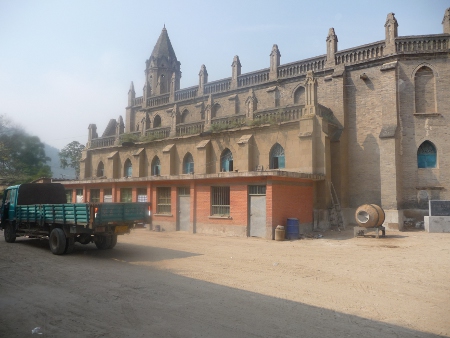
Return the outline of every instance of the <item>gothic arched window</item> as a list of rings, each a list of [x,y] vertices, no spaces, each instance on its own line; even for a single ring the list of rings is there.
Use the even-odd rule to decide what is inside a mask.
[[[422,66],[415,74],[414,82],[415,86],[415,112],[420,114],[421,113],[436,113],[436,97],[435,78],[432,69],[426,66]]]
[[[432,142],[428,141],[424,141],[419,147],[417,151],[417,158],[418,168],[436,168],[437,160],[437,153],[436,148]]]
[[[270,152],[270,169],[281,169],[285,168],[285,155],[284,148],[278,143],[276,143],[272,148]]]
[[[294,104],[305,105],[305,89],[303,86],[299,86],[301,87],[298,87],[294,94]]]
[[[104,175],[104,165],[102,161],[100,161],[97,168],[97,172],[96,176],[99,177],[105,176]]]
[[[194,161],[192,156],[191,153],[187,153],[184,158],[183,163],[183,174],[187,174],[194,173]]]
[[[224,172],[228,172],[233,171],[233,156],[231,151],[227,148],[222,152],[221,159],[221,171]]]
[[[161,165],[160,160],[157,155],[155,157],[152,162],[151,167],[151,175],[155,176],[159,176],[161,172]]]
[[[124,167],[124,176],[127,177],[132,177],[132,164],[130,160],[131,159],[127,159],[125,162]]]
[[[154,119],[153,127],[156,128],[161,127],[161,117],[158,115],[156,115]]]

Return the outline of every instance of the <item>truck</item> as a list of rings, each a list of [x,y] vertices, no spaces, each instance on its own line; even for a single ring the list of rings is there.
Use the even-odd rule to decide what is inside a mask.
[[[65,188],[61,183],[28,183],[9,187],[4,190],[1,208],[1,222],[0,227],[4,233],[4,238],[7,243],[14,243],[17,237],[40,238],[48,238],[50,250],[54,254],[59,255],[71,253],[74,249],[75,241],[84,244],[95,243],[96,247],[101,250],[111,249],[115,247],[118,235],[128,234],[134,227],[136,223],[147,223],[150,214],[151,204],[147,202],[125,203],[67,203]]]

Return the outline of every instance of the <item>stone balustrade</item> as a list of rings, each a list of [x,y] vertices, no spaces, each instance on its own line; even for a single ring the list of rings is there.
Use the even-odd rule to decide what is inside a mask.
[[[436,35],[416,36],[398,37],[395,42],[396,52],[400,54],[408,53],[427,52],[448,51],[449,47],[450,40],[450,36],[446,34],[440,34]]]
[[[161,105],[169,103],[169,98],[170,94],[164,94],[158,96],[147,98],[147,105],[148,107],[152,107]]]
[[[368,60],[370,60],[384,56],[385,40],[373,43],[364,45],[353,48],[340,51],[335,54],[335,59],[336,65],[341,64],[349,64],[362,62]]]
[[[176,135],[179,136],[189,135],[202,133],[204,130],[204,120],[199,122],[182,124],[178,124],[176,128]]]
[[[114,145],[116,138],[115,136],[108,136],[110,137],[105,137],[94,139],[91,140],[90,145],[90,149],[96,148],[109,147]]]
[[[250,86],[269,81],[269,68],[261,70],[254,72],[248,73],[238,76],[238,87],[241,87]]]
[[[193,86],[195,87],[191,87],[179,90],[175,92],[175,101],[185,100],[194,98],[197,96],[198,90],[198,86]]]
[[[297,76],[302,74],[306,74],[307,71],[316,71],[324,69],[325,64],[326,60],[326,55],[321,56],[317,57],[295,62],[279,66],[278,69],[278,78],[287,78]]]
[[[231,83],[231,78],[227,78],[222,80],[211,82],[210,82],[204,85],[204,94],[210,94],[222,92],[227,91],[230,89]]]
[[[147,137],[156,139],[160,139],[169,137],[170,132],[171,128],[169,127],[158,127],[160,128],[155,128],[146,130],[145,135]]]
[[[134,105],[142,105],[143,101],[143,96],[139,97],[138,97],[134,99]]]
[[[302,108],[304,108],[304,105],[298,105],[294,106],[275,108],[265,110],[255,113],[254,118],[255,121],[267,122],[271,121],[276,122],[282,122],[295,121],[300,119],[302,112]]]

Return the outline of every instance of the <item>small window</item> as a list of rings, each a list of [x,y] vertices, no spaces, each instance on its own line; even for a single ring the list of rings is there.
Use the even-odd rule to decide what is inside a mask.
[[[145,188],[138,188],[137,191],[137,196],[138,202],[147,202],[147,189]]]
[[[66,199],[67,203],[72,203],[72,198],[73,190],[71,189],[69,189],[65,191],[66,195]]]
[[[84,189],[76,189],[76,203],[84,203],[83,190]]]
[[[153,126],[154,128],[158,128],[161,127],[161,117],[158,115],[156,115],[154,119]]]
[[[183,174],[189,174],[194,173],[194,161],[192,155],[189,153],[188,152],[184,158],[183,165]]]
[[[233,171],[233,157],[232,153],[229,149],[225,149],[222,154],[221,157],[221,171],[224,172],[229,172]]]
[[[249,195],[266,195],[266,186],[249,186]]]
[[[132,164],[130,160],[128,158],[125,162],[124,169],[124,177],[132,177]]]
[[[104,193],[103,202],[108,203],[109,203],[113,202],[112,193],[112,189],[110,188],[106,188],[105,190],[104,188]]]
[[[91,189],[90,192],[90,202],[95,203],[99,203],[100,201],[100,189]]]
[[[280,144],[276,143],[272,148],[270,152],[270,169],[281,169],[285,168],[285,156],[284,149]]]
[[[230,187],[212,187],[211,195],[211,215],[218,216],[226,216],[230,215]]]
[[[161,164],[159,158],[156,156],[152,162],[151,170],[152,170],[151,174],[154,176],[159,176],[161,173]]]
[[[189,196],[190,194],[190,188],[188,187],[179,187],[178,190],[178,195],[181,196]]]
[[[103,162],[101,162],[98,164],[97,173],[97,177],[103,177],[104,175],[104,166]]]
[[[425,141],[419,147],[417,152],[417,156],[418,168],[436,168],[437,158],[437,152],[435,147],[433,143],[429,141]]]
[[[157,189],[157,213],[160,214],[171,214],[171,188],[169,187],[160,187],[158,188]]]
[[[123,202],[132,202],[132,188],[121,188],[120,191],[120,201]]]

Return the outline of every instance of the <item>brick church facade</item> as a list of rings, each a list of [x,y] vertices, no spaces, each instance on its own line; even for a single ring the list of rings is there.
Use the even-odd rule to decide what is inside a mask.
[[[330,27],[326,41],[326,54],[282,65],[278,45],[272,45],[269,68],[242,74],[239,56],[233,58],[230,78],[209,82],[206,66],[200,66],[198,86],[180,89],[181,69],[166,29],[162,31],[150,57],[146,62],[144,94],[138,97],[131,82],[125,118],[112,119],[100,137],[95,124],[89,125],[89,138],[80,164],[81,172],[78,181],[64,181],[70,199],[95,202],[148,201],[152,202],[152,225],[168,231],[182,230],[197,233],[273,238],[276,225],[286,225],[287,218],[299,218],[301,232],[327,228],[334,225],[354,223],[354,210],[363,203],[379,204],[385,211],[387,229],[401,229],[406,221],[422,221],[430,199],[450,199],[450,138],[448,131],[450,124],[450,7],[444,14],[442,35],[398,36],[398,22],[392,12],[386,17],[384,40],[340,51],[336,32]]]

